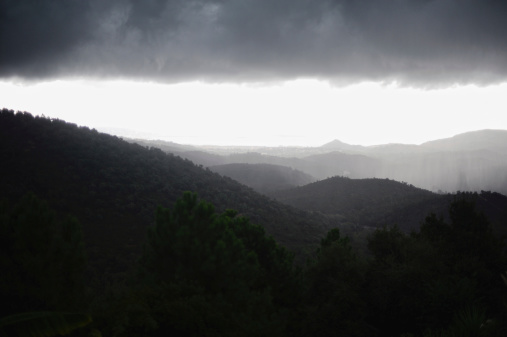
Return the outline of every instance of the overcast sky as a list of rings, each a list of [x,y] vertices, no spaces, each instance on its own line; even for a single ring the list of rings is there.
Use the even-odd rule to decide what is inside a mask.
[[[0,0],[0,106],[42,114],[96,127],[114,127],[158,134],[170,140],[191,143],[253,143],[269,145],[314,145],[334,139],[365,145],[389,142],[417,143],[466,131],[487,128],[507,129],[507,103],[500,97],[507,91],[507,1],[499,0],[146,0],[53,0]]]

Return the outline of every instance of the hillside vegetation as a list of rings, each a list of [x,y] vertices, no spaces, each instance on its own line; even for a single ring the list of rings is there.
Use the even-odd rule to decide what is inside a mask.
[[[388,214],[412,205],[435,199],[442,200],[442,197],[428,191],[406,184],[387,179],[353,179],[342,177],[334,177],[300,187],[272,193],[274,198],[282,202],[298,208],[331,215],[341,215],[350,222],[363,226],[371,223]]]
[[[48,336],[64,331],[77,337],[250,336],[354,336],[358,337],[503,336],[507,335],[507,258],[505,241],[498,234],[507,222],[507,197],[495,192],[465,193],[439,195],[402,183],[384,179],[354,179],[337,177],[274,193],[285,204],[262,195],[248,187],[177,156],[61,121],[4,110],[0,111],[0,335],[10,337],[26,333]],[[371,224],[366,236],[345,237],[342,228]],[[362,239],[361,251],[356,250],[358,237]],[[418,226],[406,226],[417,218]]]
[[[3,110],[0,114],[0,183],[1,197],[16,201],[27,192],[32,192],[47,201],[51,207],[60,212],[73,214],[82,222],[91,260],[105,268],[125,270],[139,255],[146,228],[153,223],[153,214],[158,206],[170,207],[185,191],[195,191],[222,211],[231,207],[262,226],[281,243],[296,251],[316,244],[329,228],[327,220],[273,201],[234,181],[197,166],[189,161],[157,149],[128,143],[119,138],[58,120],[36,117],[29,114]]]
[[[233,210],[217,213],[213,205],[197,198],[196,194],[185,192],[171,209],[160,207],[156,211],[154,224],[148,228],[142,252],[129,277],[98,285],[84,278],[83,241],[77,220],[57,221],[58,215],[33,194],[28,194],[15,205],[0,203],[0,238],[4,255],[0,255],[0,268],[4,276],[0,281],[0,330],[3,336],[16,336],[20,326],[15,319],[24,318],[23,326],[29,324],[31,333],[51,336],[43,325],[36,326],[33,318],[74,316],[73,312],[89,312],[78,317],[82,323],[65,328],[80,328],[76,336],[99,336],[103,334],[122,337],[175,335],[200,336],[210,334],[220,336],[368,336],[504,336],[507,331],[507,290],[505,243],[494,236],[487,218],[475,210],[473,198],[460,196],[450,204],[448,221],[433,215],[426,217],[419,230],[407,235],[394,226],[376,230],[368,239],[369,257],[357,254],[338,228],[330,230],[304,269],[294,268],[293,255],[266,235],[262,227],[253,224]],[[23,314],[13,316],[13,309]]]
[[[499,193],[482,191],[480,193],[462,192],[455,194],[438,194],[403,183],[387,179],[353,179],[342,177],[334,177],[303,186],[271,193],[270,195],[279,201],[303,210],[322,213],[334,217],[339,216],[341,223],[362,227],[380,227],[384,225],[396,224],[405,232],[418,229],[425,216],[431,213],[444,217],[447,213],[448,207],[457,194],[474,199],[478,209],[488,216],[496,233],[501,234],[507,234],[507,197]]]

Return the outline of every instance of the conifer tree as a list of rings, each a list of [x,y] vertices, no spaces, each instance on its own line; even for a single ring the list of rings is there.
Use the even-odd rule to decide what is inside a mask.
[[[139,262],[138,283],[148,289],[150,316],[157,322],[157,331],[196,336],[211,334],[229,336],[282,335],[285,323],[279,318],[277,307],[288,303],[287,294],[281,292],[280,286],[291,286],[292,255],[266,236],[262,228],[251,224],[248,219],[238,216],[236,211],[229,210],[217,215],[213,205],[199,199],[195,193],[186,192],[175,204],[172,210],[159,207],[157,211],[155,225],[149,228],[143,253]]]
[[[45,310],[79,310],[83,291],[83,275],[85,263],[84,248],[80,224],[76,219],[70,217],[63,220],[59,219],[46,203],[32,194],[27,194],[15,206],[10,207],[7,201],[3,201],[0,206],[0,248],[2,252],[0,256],[0,272],[2,276],[0,280],[0,317],[18,313]]]

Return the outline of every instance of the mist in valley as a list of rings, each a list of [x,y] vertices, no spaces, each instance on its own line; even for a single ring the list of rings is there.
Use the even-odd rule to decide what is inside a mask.
[[[374,178],[387,178],[439,193],[453,193],[459,191],[494,191],[507,194],[507,130],[483,130],[457,135],[451,138],[436,140],[417,145],[393,144],[370,146],[355,146],[336,141],[317,147],[262,147],[206,146],[183,149],[162,141],[155,142],[136,140],[142,144],[151,144],[186,158],[194,162],[231,177],[249,185],[261,184],[263,179],[267,179],[270,174],[262,175],[260,165],[256,182],[252,182],[251,171],[255,171],[255,165],[266,164],[286,167],[310,176],[306,181],[293,181],[292,186],[302,186],[311,179],[315,181],[337,176],[355,179]],[[250,171],[250,182],[242,181],[241,174],[245,170]],[[225,170],[220,167],[233,164],[247,164],[251,166],[235,166]]]

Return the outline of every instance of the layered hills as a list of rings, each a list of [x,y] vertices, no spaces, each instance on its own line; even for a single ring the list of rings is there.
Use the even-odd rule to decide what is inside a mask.
[[[213,166],[210,167],[211,170],[225,176],[227,176],[245,185],[250,187],[259,192],[265,194],[279,190],[305,185],[315,181],[315,178],[303,172],[284,166],[268,164],[247,164],[237,163],[235,164],[228,164]]]
[[[443,202],[442,196],[407,184],[387,179],[378,179],[374,178],[364,179],[353,179],[342,177],[334,177],[300,187],[276,192],[271,194],[275,199],[298,208],[331,215],[338,215],[350,222],[360,226],[381,225],[385,216],[413,205],[419,205],[430,201]],[[421,214],[418,219],[424,219],[425,214]]]
[[[494,192],[437,194],[406,183],[383,178],[355,179],[337,176],[296,187],[289,186],[305,183],[309,176],[290,167],[264,163],[226,164],[209,168],[169,152],[205,154],[210,162],[239,157],[249,160],[285,160],[304,165],[333,161],[335,170],[350,170],[349,176],[367,174],[378,165],[384,165],[386,157],[336,151],[310,153],[310,149],[301,150],[302,157],[278,156],[271,152],[228,154],[209,153],[201,149],[158,142],[161,148],[130,143],[119,138],[57,120],[0,110],[0,238],[6,254],[2,255],[1,299],[3,316],[16,312],[31,312],[10,317],[23,320],[70,312],[90,312],[94,325],[85,327],[76,335],[161,336],[171,335],[270,336],[396,336],[463,335],[465,330],[500,336],[505,335],[505,246],[494,231],[506,234],[507,196]],[[307,264],[294,268],[292,255],[264,235],[264,230],[229,211],[219,216],[213,208],[220,212],[232,207],[266,229],[276,240],[303,257],[311,256]],[[237,181],[241,180],[257,189],[267,188],[262,181],[274,188],[262,195]],[[197,204],[195,194],[182,192],[190,190],[213,204]],[[88,257],[89,269],[84,277],[84,252]],[[154,217],[158,205],[170,208],[178,200],[172,211],[160,209]],[[78,224],[84,229],[84,250]],[[353,234],[351,239],[343,237],[346,228]],[[394,157],[394,146],[384,151]],[[80,220],[63,219],[68,213]],[[424,220],[430,212],[438,215]],[[494,146],[487,150],[500,154]],[[369,230],[394,224],[399,226]],[[145,239],[144,233],[155,222]],[[221,175],[236,175],[236,180]]]
[[[370,178],[366,179],[353,179],[342,177],[334,177],[303,186],[271,193],[270,195],[279,201],[301,209],[324,214],[341,219],[341,224],[347,224],[362,228],[388,226],[396,224],[405,232],[417,230],[425,217],[432,213],[438,216],[446,216],[451,202],[456,198],[457,194],[437,194],[408,184],[387,179]],[[478,209],[486,214],[492,223],[493,227],[498,233],[507,234],[507,227],[505,223],[507,216],[507,197],[499,193],[482,191],[481,193],[463,192],[457,193],[462,196],[474,200]]]
[[[250,218],[252,222],[261,225],[282,244],[295,251],[317,243],[331,226],[324,216],[319,217],[272,200],[233,180],[198,166],[191,162],[153,147],[150,148],[126,142],[119,138],[58,120],[38,117],[25,113],[16,113],[5,109],[0,112],[0,198],[5,198],[14,202],[27,193],[32,192],[49,203],[50,207],[62,214],[68,213],[76,216],[83,226],[90,259],[104,269],[124,269],[136,259],[140,252],[147,227],[153,223],[157,206],[170,207],[186,191],[196,192],[200,198],[212,203],[221,211],[231,208]]]
[[[139,255],[147,227],[153,223],[155,211],[158,206],[169,207],[186,191],[196,192],[200,197],[212,203],[221,211],[232,208],[249,217],[253,223],[261,225],[281,244],[296,252],[302,252],[315,246],[330,228],[347,224],[359,227],[378,227],[396,223],[403,229],[408,231],[417,227],[428,213],[445,214],[453,195],[432,193],[406,180],[399,182],[384,178],[370,178],[377,168],[385,166],[388,158],[392,163],[402,159],[408,162],[398,168],[406,175],[405,167],[423,170],[435,182],[435,176],[442,173],[436,166],[431,169],[426,158],[433,156],[445,174],[460,178],[453,173],[451,163],[465,155],[453,147],[453,153],[425,151],[420,163],[405,155],[373,156],[368,153],[348,153],[337,151],[324,152],[320,149],[312,155],[309,148],[300,151],[305,156],[295,157],[289,149],[284,156],[275,154],[271,148],[268,153],[252,152],[219,154],[208,149],[190,148],[163,142],[138,144],[59,120],[37,117],[4,109],[0,114],[0,197],[14,201],[30,191],[49,203],[50,207],[62,214],[68,213],[76,216],[83,225],[90,258],[99,268],[125,270]],[[493,186],[489,190],[502,192],[504,172],[501,146],[491,146],[490,150],[479,150],[476,146],[471,153],[490,158],[478,162],[471,159],[468,166],[458,166],[465,172],[461,179],[467,178],[475,165],[483,165],[484,171],[477,170],[478,175],[487,174],[483,180],[477,179],[477,186]],[[503,228],[507,214],[507,198],[493,191],[473,195],[480,207],[492,220],[497,228]],[[328,179],[322,179],[326,175],[335,176]],[[499,135],[492,135],[495,142]],[[192,156],[195,162],[185,158]],[[497,165],[488,166],[491,161]]]
[[[176,150],[165,145],[165,150],[179,155],[203,166],[212,166],[236,163],[249,164],[268,164],[285,166],[305,173],[319,180],[337,176],[343,176],[353,178],[386,178],[411,184],[417,187],[437,192],[445,192],[493,190],[507,195],[507,140],[507,130],[483,130],[458,135],[450,138],[433,141],[418,145],[392,144],[364,147],[366,146],[350,145],[336,140],[320,147],[291,148],[213,147],[209,146],[187,150]],[[156,146],[163,147],[165,143],[159,141]]]
[[[417,229],[425,217],[431,213],[445,215],[456,193],[473,197],[479,206],[490,218],[499,232],[505,232],[504,220],[507,215],[507,204],[504,195],[495,192],[507,193],[507,130],[483,130],[458,135],[450,138],[433,141],[418,145],[390,144],[367,147],[347,144],[336,140],[317,148],[281,148],[207,147],[179,153],[203,166],[237,168],[222,171],[221,173],[291,206],[325,215],[336,222],[361,227],[377,227],[383,225],[397,224],[406,231]],[[272,165],[285,166],[285,170],[279,169],[279,173],[295,170],[308,174],[320,181],[304,186],[288,188],[275,184],[268,190],[260,186],[267,186],[273,181],[270,175],[255,174],[255,184],[250,183],[246,173],[239,173],[241,165],[251,168]]]

